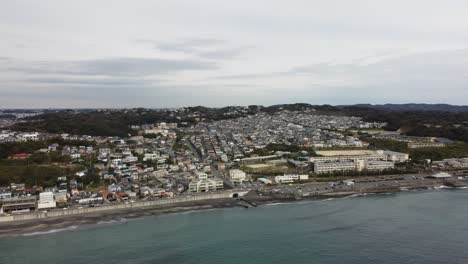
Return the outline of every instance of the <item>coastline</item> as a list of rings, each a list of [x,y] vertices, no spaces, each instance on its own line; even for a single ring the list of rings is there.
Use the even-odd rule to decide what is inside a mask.
[[[246,207],[234,198],[225,198],[221,199],[204,200],[181,203],[176,205],[172,204],[155,207],[125,209],[121,209],[78,215],[30,220],[4,223],[0,223],[0,238],[11,238],[15,237],[39,235],[63,231],[73,230],[81,226],[108,223],[115,223],[124,222],[128,219],[134,219],[148,216],[152,216],[185,212],[223,208]],[[262,195],[248,194],[247,199],[259,206],[265,205],[291,203],[305,201],[324,200],[338,198],[353,197],[371,194],[394,193],[409,190],[425,190],[445,188],[450,189],[458,189],[454,187],[443,186],[443,187],[434,186],[431,188],[423,187],[419,188],[401,189],[394,189],[364,192],[358,191],[334,192],[327,193],[316,196],[302,197],[300,200],[293,197],[278,197]]]

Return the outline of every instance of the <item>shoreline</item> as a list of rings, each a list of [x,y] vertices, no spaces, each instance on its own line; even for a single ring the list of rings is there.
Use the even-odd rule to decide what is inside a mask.
[[[78,215],[73,215],[61,217],[38,219],[4,223],[0,223],[0,238],[10,238],[43,235],[56,232],[69,231],[88,225],[108,224],[117,223],[125,223],[127,219],[136,219],[145,217],[172,214],[193,211],[199,211],[212,209],[229,208],[239,207],[244,208],[240,201],[234,198],[223,198],[225,199],[202,200],[182,203],[175,205],[168,205],[156,207],[125,209],[121,209]],[[316,196],[304,197],[300,199],[296,199],[293,197],[281,197],[250,195],[246,195],[247,199],[259,206],[275,204],[281,204],[294,203],[304,201],[316,201],[339,198],[354,197],[364,196],[370,194],[380,194],[397,193],[403,191],[415,191],[437,189],[460,189],[456,187],[442,186],[444,187],[435,186],[431,188],[424,187],[418,188],[378,191],[362,192],[358,191],[336,192],[332,192]]]

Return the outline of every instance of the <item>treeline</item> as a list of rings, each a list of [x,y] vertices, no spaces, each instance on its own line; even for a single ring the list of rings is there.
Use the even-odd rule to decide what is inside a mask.
[[[34,131],[54,133],[65,133],[79,135],[106,136],[118,136],[125,137],[136,132],[129,127],[132,125],[137,125],[150,124],[160,122],[184,122],[193,123],[195,119],[186,115],[178,118],[169,112],[165,111],[155,111],[143,109],[138,109],[130,111],[99,111],[77,112],[64,111],[47,113],[29,118],[22,122],[13,125],[10,129],[17,131]]]
[[[314,111],[321,114],[348,115],[361,117],[370,122],[386,122],[388,130],[400,130],[408,135],[445,137],[456,140],[468,142],[468,112],[425,111],[412,109],[420,109],[413,107],[400,107],[398,111],[393,111],[389,108],[377,108],[365,105],[347,106],[313,105],[302,103],[295,104],[285,104],[269,106],[251,105],[247,107],[231,106],[219,108],[212,108],[200,106],[192,107],[186,107],[183,111],[155,110],[141,108],[124,110],[91,110],[78,112],[74,111],[63,111],[47,112],[43,114],[27,118],[11,127],[12,130],[23,131],[37,131],[55,133],[63,133],[99,136],[125,136],[136,133],[129,126],[155,123],[160,122],[172,122],[194,124],[198,118],[210,121],[214,120],[231,119],[253,115],[260,112],[272,114],[283,110],[294,111]]]
[[[391,150],[410,154],[410,158],[415,161],[419,161],[427,159],[433,160],[433,161],[446,159],[451,158],[461,158],[468,157],[468,143],[462,142],[447,145],[446,147],[422,148],[417,148],[413,149],[407,147],[407,143],[389,139],[387,139],[361,138],[366,141],[371,145],[378,149]]]
[[[341,109],[351,115],[363,117],[363,119],[369,122],[383,122],[387,123],[386,130],[399,130],[407,135],[414,136],[421,136],[444,137],[454,140],[458,140],[468,142],[468,112],[459,112],[429,111],[392,111],[362,107],[350,106]]]

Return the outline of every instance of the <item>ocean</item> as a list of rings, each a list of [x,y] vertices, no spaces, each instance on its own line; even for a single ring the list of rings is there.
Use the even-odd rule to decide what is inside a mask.
[[[337,263],[358,264],[369,263],[438,263],[468,263],[468,190],[444,190],[402,192],[393,194],[369,195],[345,198],[266,205],[251,209],[231,208],[189,212],[101,223],[88,226],[75,226],[62,230],[56,230],[0,240],[0,263],[13,264],[36,263],[65,263],[69,264],[116,263],[140,264],[145,263],[236,263]]]

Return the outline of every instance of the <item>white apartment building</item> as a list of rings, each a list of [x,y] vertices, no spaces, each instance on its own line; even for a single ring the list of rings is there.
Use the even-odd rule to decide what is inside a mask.
[[[310,157],[309,160],[311,162],[315,162],[313,163],[320,162],[343,162],[359,160],[386,160],[387,156],[384,154],[371,154],[367,155],[346,155],[328,156]]]
[[[39,198],[37,208],[40,209],[44,209],[55,208],[56,206],[56,201],[55,201],[53,192],[43,192],[39,194]]]
[[[354,162],[352,162],[346,161],[348,162],[340,161],[336,161],[334,162],[315,162],[314,165],[314,172],[318,174],[325,173],[340,171],[351,171],[356,169],[356,166]]]
[[[390,161],[368,161],[367,163],[366,161],[365,168],[366,170],[375,171],[381,171],[387,169],[393,169],[394,167],[394,162]]]
[[[423,148],[440,147],[445,147],[446,145],[445,143],[437,142],[410,142],[409,144],[408,142],[408,147],[411,148]]]
[[[229,173],[231,181],[235,183],[242,183],[246,178],[246,173],[241,170],[237,169],[232,169],[234,170],[230,170]]]
[[[36,131],[35,133],[21,134],[20,136],[21,140],[26,141],[37,141],[38,139],[39,134]]]
[[[318,162],[314,163],[314,172],[318,174],[325,173],[344,171],[361,171],[365,170],[374,171],[381,171],[386,169],[390,169],[394,168],[394,161],[370,160],[356,160],[352,162],[351,161],[341,162]]]
[[[143,159],[143,161],[154,160],[156,160],[160,158],[160,157],[159,153],[145,153]]]
[[[409,154],[399,152],[391,151],[383,151],[383,152],[387,157],[387,161],[392,161],[396,163],[400,163],[405,162],[409,160]]]
[[[223,181],[220,179],[209,179],[207,174],[202,172],[196,172],[197,178],[193,180],[189,183],[189,191],[192,192],[206,192],[220,190],[224,188]]]
[[[299,181],[308,180],[309,178],[309,176],[305,174],[301,175],[297,174],[292,174],[286,175],[287,174],[280,176],[275,176],[275,182],[278,183],[292,183],[295,181]]]
[[[387,161],[391,161],[399,163],[409,160],[409,154],[391,151],[376,150],[378,151],[371,152],[367,154],[349,155],[333,155],[314,157],[309,157],[309,161],[313,163],[318,162],[343,162],[361,160],[371,161],[372,160],[376,161],[378,160]],[[347,153],[344,150],[343,153]]]

